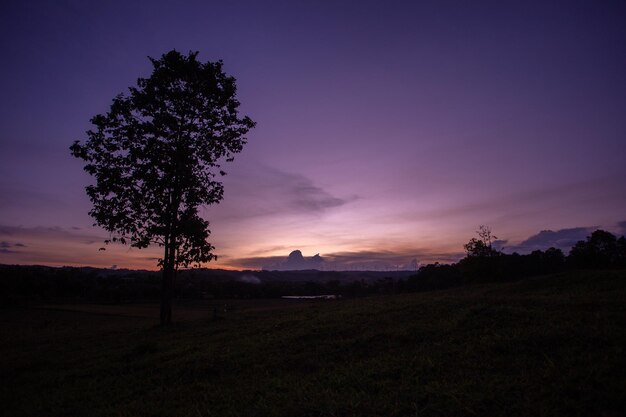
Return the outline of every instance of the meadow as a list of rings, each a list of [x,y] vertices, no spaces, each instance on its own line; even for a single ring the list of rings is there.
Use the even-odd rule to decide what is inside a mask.
[[[476,284],[447,290],[335,300],[209,300],[176,304],[173,326],[157,327],[158,305],[149,303],[110,305],[82,304],[17,307],[0,309],[0,359],[2,415],[13,416],[484,416],[622,416],[626,407],[626,271],[571,271],[501,283]]]

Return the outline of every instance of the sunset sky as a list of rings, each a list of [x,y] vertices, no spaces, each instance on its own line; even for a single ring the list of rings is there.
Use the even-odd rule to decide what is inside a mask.
[[[626,2],[622,1],[232,1],[3,1],[0,7],[0,42],[2,46],[0,130],[0,264],[80,265],[155,269],[161,249],[138,250],[116,245],[99,252],[107,233],[91,225],[89,201],[83,189],[91,180],[67,149],[74,140],[85,140],[90,117],[107,111],[113,97],[152,72],[147,56],[158,57],[169,50],[198,51],[200,61],[224,60],[224,70],[237,79],[241,111],[257,122],[242,153],[226,169],[224,201],[201,212],[211,223],[211,240],[220,259],[209,267],[254,268],[279,266],[291,251],[298,249],[307,257],[320,253],[328,269],[403,268],[411,262],[456,261],[480,224],[489,225],[506,250],[523,252],[555,246],[566,248],[599,227],[621,235],[626,229]]]

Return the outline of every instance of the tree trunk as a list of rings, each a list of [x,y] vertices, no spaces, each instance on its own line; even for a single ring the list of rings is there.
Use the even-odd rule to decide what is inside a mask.
[[[170,247],[174,243],[170,241],[165,244],[165,252],[163,264],[161,296],[160,319],[160,325],[165,326],[171,324],[172,310],[171,305],[173,285],[174,269],[174,261],[172,257]]]
[[[171,310],[172,290],[172,282],[173,272],[169,266],[165,266],[163,270],[162,281],[161,296],[160,319],[160,323],[162,327],[171,323],[171,318],[172,314]]]

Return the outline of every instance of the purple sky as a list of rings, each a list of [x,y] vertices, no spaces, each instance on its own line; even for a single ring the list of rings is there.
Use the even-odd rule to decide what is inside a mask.
[[[227,169],[225,201],[204,211],[212,224],[212,241],[220,258],[212,267],[257,267],[274,265],[297,248],[307,257],[320,252],[328,268],[387,268],[408,265],[414,257],[420,262],[456,260],[480,223],[489,225],[507,248],[522,250],[574,243],[598,226],[622,234],[626,217],[626,5],[623,1],[512,2],[268,1],[230,2],[34,1],[4,1],[0,6],[0,40],[2,47],[0,133],[0,263],[109,266],[154,268],[160,249],[138,250],[118,245],[98,252],[107,233],[93,227],[84,186],[91,181],[67,149],[74,140],[84,140],[91,116],[107,111],[112,98],[152,71],[147,56],[158,57],[171,49],[200,51],[201,61],[224,59],[226,72],[237,78],[242,111],[258,122],[244,150]]]

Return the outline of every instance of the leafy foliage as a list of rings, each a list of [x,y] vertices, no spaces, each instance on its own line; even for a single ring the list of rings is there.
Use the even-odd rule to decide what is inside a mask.
[[[225,161],[232,161],[234,154],[240,152],[246,141],[245,135],[255,124],[249,117],[238,117],[235,79],[222,72],[222,61],[202,63],[197,60],[197,52],[184,56],[173,50],[158,59],[150,59],[154,68],[150,78],[140,78],[127,96],[120,94],[113,101],[108,113],[91,118],[94,129],[87,132],[88,139],[84,145],[77,141],[70,148],[73,155],[86,161],[85,170],[95,178],[95,183],[86,189],[93,206],[90,214],[99,225],[111,233],[111,240],[141,248],[154,244],[165,247],[164,256],[158,263],[163,267],[162,325],[171,321],[171,294],[175,270],[180,266],[199,265],[215,258],[212,252],[214,248],[207,240],[210,234],[209,223],[198,215],[199,206],[217,203],[223,198],[223,187],[217,176],[225,174],[220,165]]]
[[[592,268],[603,267],[626,266],[626,240],[623,236],[618,239],[612,234],[603,230],[596,230],[584,241],[579,241],[571,250],[569,256],[570,261],[575,267]]]
[[[481,225],[476,233],[478,234],[478,238],[472,238],[467,244],[463,245],[468,257],[485,257],[496,256],[501,253],[493,248],[493,242],[499,238],[492,234],[491,229],[487,226]]]
[[[255,124],[249,117],[238,117],[235,79],[224,74],[221,61],[202,63],[197,60],[197,52],[184,56],[176,51],[170,51],[159,59],[150,59],[155,69],[149,78],[140,78],[127,96],[120,94],[113,101],[108,113],[97,115],[91,119],[94,129],[87,132],[88,140],[82,145],[78,140],[70,147],[74,156],[86,161],[85,170],[95,178],[95,184],[87,186],[87,193],[93,204],[90,214],[98,224],[112,234],[112,239],[141,249],[155,243],[161,246],[174,245],[175,253],[170,261],[175,266],[206,262],[213,260],[212,247],[207,241],[209,235],[208,222],[198,215],[198,206],[218,203],[223,198],[223,187],[216,177],[224,174],[220,163],[232,160],[234,154],[240,152],[246,141],[245,135]]]

